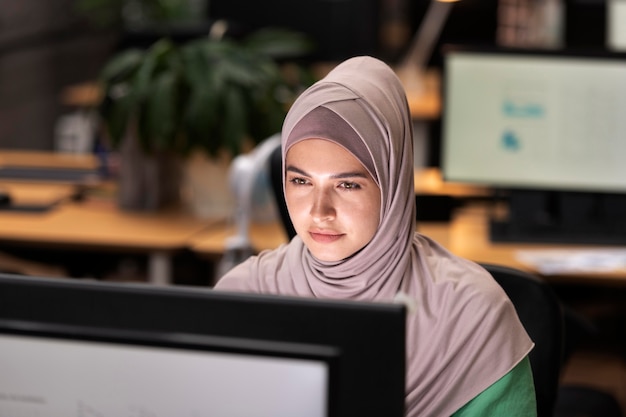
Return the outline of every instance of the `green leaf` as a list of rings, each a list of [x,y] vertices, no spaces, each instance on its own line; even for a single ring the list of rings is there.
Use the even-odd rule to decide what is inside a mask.
[[[115,56],[105,65],[100,73],[100,79],[105,83],[115,83],[127,79],[132,76],[141,65],[144,57],[144,51],[137,49],[129,49],[122,52]]]
[[[211,69],[208,61],[203,53],[201,46],[196,43],[193,43],[182,48],[180,55],[182,68],[186,82],[193,86],[202,85],[205,81],[207,77],[207,74]]]
[[[180,121],[180,110],[178,104],[178,100],[180,92],[178,88],[178,78],[176,73],[161,73],[157,78],[153,84],[151,93],[146,101],[145,114],[144,114],[146,126],[143,132],[146,136],[142,141],[146,147],[156,149],[168,149],[175,140]]]
[[[223,147],[231,151],[234,156],[241,152],[241,145],[247,131],[248,114],[245,97],[245,93],[241,89],[232,87],[225,90],[223,105],[223,109],[221,125],[219,129]]]
[[[131,96],[128,95],[115,100],[106,97],[100,105],[100,112],[105,127],[114,147],[118,147],[127,133],[128,127],[131,119],[131,115],[135,112],[134,102]]]
[[[191,90],[184,117],[184,121],[187,133],[187,148],[198,147],[204,149],[214,149],[219,147],[219,140],[215,146],[211,146],[211,142],[213,138],[213,134],[220,120],[218,112],[219,98],[219,90],[210,88],[207,84],[198,88]]]
[[[244,42],[244,46],[260,54],[277,59],[300,57],[312,52],[315,48],[313,41],[307,36],[302,33],[285,29],[269,27],[261,29],[253,33],[246,38]]]
[[[143,60],[136,73],[133,83],[133,88],[140,100],[143,100],[149,93],[149,89],[158,69],[163,66],[163,63],[166,59],[166,55],[174,52],[174,46],[172,42],[167,39],[162,39],[152,45],[145,55]]]
[[[253,98],[254,101],[247,106],[251,109],[249,116],[249,136],[257,143],[278,132],[280,132],[284,118],[286,115],[286,106],[273,98],[274,90],[269,90],[266,95],[259,95]]]

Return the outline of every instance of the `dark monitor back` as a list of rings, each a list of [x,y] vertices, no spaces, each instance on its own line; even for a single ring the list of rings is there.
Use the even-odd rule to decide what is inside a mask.
[[[607,4],[609,0],[566,0],[564,8],[565,14],[564,18],[565,22],[564,27],[564,43],[567,48],[597,49],[606,49],[607,43]]]
[[[331,61],[340,61],[352,56],[366,54],[375,56],[379,53],[380,5],[380,0],[310,0],[304,1],[282,0],[255,1],[245,0],[210,0],[209,5],[209,16],[211,20],[225,19],[233,26],[232,33],[244,34],[262,27],[280,27],[299,31],[310,36],[317,47],[310,57],[312,60]]]
[[[141,284],[125,284],[63,279],[35,278],[2,274],[0,278],[0,323],[18,323],[21,329],[38,329],[44,333],[69,328],[75,341],[89,341],[104,335],[123,344],[150,345],[157,341],[198,340],[209,338],[221,342],[223,351],[228,341],[239,341],[228,349],[253,350],[260,345],[267,347],[278,343],[273,354],[290,358],[304,353],[322,360],[328,356],[332,386],[329,395],[328,416],[402,416],[404,404],[405,352],[405,308],[399,304],[363,303],[216,291],[194,287],[158,287]],[[0,357],[0,367],[30,367],[28,363],[15,363],[5,355]],[[0,327],[0,335],[12,332],[9,326]],[[0,375],[0,387],[7,382],[7,373]],[[239,392],[240,401],[255,393]],[[137,347],[147,351],[153,348]]]

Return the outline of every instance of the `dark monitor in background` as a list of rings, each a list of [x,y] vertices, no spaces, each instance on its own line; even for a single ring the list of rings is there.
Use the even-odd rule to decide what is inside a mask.
[[[232,34],[244,34],[262,27],[278,27],[292,29],[309,35],[316,45],[316,49],[309,58],[318,61],[340,61],[352,56],[364,54],[378,56],[380,44],[381,0],[309,0],[305,1],[283,0],[252,1],[248,0],[210,0],[209,5],[209,17],[212,21],[223,19],[230,22]]]
[[[506,192],[510,207],[509,219],[493,221],[491,233],[494,240],[549,241],[568,243],[626,244],[626,167],[624,163],[626,122],[626,55],[619,54],[491,49],[485,50],[453,47],[445,54],[443,131],[441,168],[445,180],[481,184]]]
[[[564,43],[567,48],[574,49],[606,49],[607,45],[607,14],[608,10],[607,3],[612,0],[564,0]]]
[[[222,292],[194,287],[157,287],[144,284],[128,284],[46,278],[35,278],[4,274],[0,279],[0,415],[44,415],[48,417],[141,415],[263,417],[402,416],[404,407],[405,349],[405,307],[396,304],[362,303]]]

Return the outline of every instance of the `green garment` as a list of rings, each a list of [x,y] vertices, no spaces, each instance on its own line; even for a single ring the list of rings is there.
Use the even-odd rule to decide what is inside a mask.
[[[536,404],[536,400],[531,367],[527,356],[513,369],[454,413],[451,417],[480,417],[495,416],[518,417],[537,417]]]

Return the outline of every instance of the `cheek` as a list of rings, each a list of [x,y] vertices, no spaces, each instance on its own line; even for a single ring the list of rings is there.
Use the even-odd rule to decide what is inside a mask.
[[[368,201],[363,207],[361,212],[362,224],[363,229],[364,233],[370,236],[370,239],[375,234],[380,225],[380,202],[378,198],[374,197],[373,199]]]
[[[305,199],[300,196],[295,192],[285,189],[285,200],[290,217],[293,219],[297,216],[297,213],[301,211],[304,204]]]
[[[366,217],[368,224],[374,224],[377,228],[380,222],[381,204],[381,197],[380,193],[377,188],[376,190],[369,190],[366,196],[362,197],[361,203],[362,211]]]
[[[364,203],[364,210],[362,213],[363,220],[362,224],[364,237],[369,242],[378,230],[380,226],[381,204],[381,198],[379,190],[377,189],[369,193],[368,197]]]

